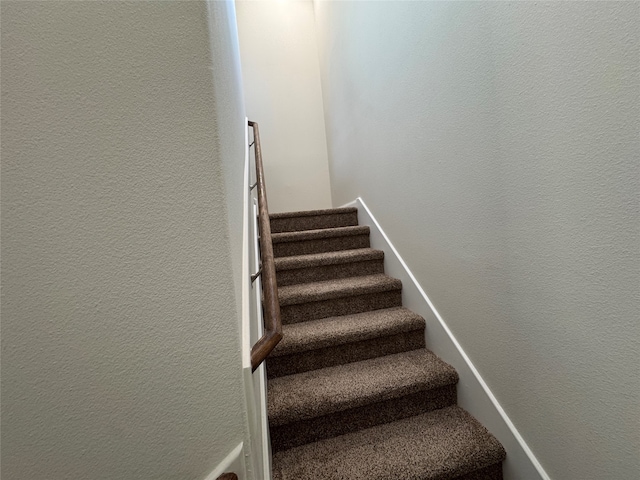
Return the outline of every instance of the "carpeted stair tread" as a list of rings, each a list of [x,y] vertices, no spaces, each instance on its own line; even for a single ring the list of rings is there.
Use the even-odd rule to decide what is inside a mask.
[[[282,307],[320,301],[352,296],[378,293],[402,289],[402,285],[401,281],[383,274],[377,274],[367,276],[343,278],[339,279],[285,286],[278,289],[278,295],[281,308]]]
[[[456,405],[408,418],[304,445],[276,453],[273,457],[273,480],[396,480],[400,479],[427,480],[503,478],[474,475],[474,471],[481,471],[502,462],[505,457],[505,451],[497,440],[469,414]]]
[[[276,426],[342,411],[427,390],[457,383],[458,377],[456,370],[427,349],[420,349],[392,355],[271,379],[268,383],[268,408],[270,425]]]
[[[272,234],[272,243],[274,244],[312,240],[316,240],[329,238],[364,235],[369,235],[371,229],[367,226],[347,226],[345,227],[339,227],[319,229],[299,231],[275,233]]]
[[[384,273],[384,251],[365,248],[362,241],[342,246],[348,249],[339,249],[335,251],[329,251],[325,248],[304,248],[278,252],[281,256],[275,259],[278,286],[282,286],[344,278],[380,274]],[[343,237],[343,239],[368,239],[368,237],[357,236],[355,237]],[[295,244],[285,243],[279,246],[290,246]],[[291,256],[284,256],[288,252]]]
[[[368,248],[355,249],[327,252],[304,255],[298,255],[276,258],[275,263],[276,271],[280,271],[293,269],[308,268],[320,266],[342,264],[365,261],[376,260],[382,260],[384,257],[384,251]]]
[[[270,220],[286,218],[311,216],[330,215],[349,213],[357,213],[358,210],[357,207],[342,207],[340,208],[325,209],[313,210],[301,211],[285,212],[273,213],[269,215]]]
[[[468,413],[456,406],[458,375],[454,368],[425,348],[425,319],[402,306],[402,282],[384,274],[384,252],[371,248],[369,226],[358,226],[357,208],[343,208],[270,214],[273,245],[284,338],[267,360],[267,407],[272,452],[273,480],[502,480],[502,463],[506,454],[499,442]]]
[[[350,343],[416,330],[422,330],[426,327],[424,319],[410,310],[400,307],[396,307],[349,315],[333,317],[287,325],[283,325],[283,338],[272,353],[270,357],[276,357]]]

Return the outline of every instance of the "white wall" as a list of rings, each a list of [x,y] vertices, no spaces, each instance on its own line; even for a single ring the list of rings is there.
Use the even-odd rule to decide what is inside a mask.
[[[243,207],[246,194],[244,183],[246,118],[242,82],[235,2],[231,0],[207,0],[209,19],[211,69],[214,77],[213,88],[213,97],[216,132],[214,140],[216,147],[216,154],[221,164],[225,182],[227,216],[229,225],[230,244],[237,309],[241,312],[242,282],[246,280],[247,273],[242,271],[242,241],[244,216]]]
[[[227,216],[238,213],[236,194],[225,190],[235,182],[234,162],[243,162],[242,122],[236,135],[228,136],[220,118],[226,111],[231,123],[243,118],[238,88],[223,106],[219,89],[238,82],[236,67],[219,57],[213,72],[206,2],[2,2],[2,474],[5,479],[202,479],[245,438],[247,423],[243,400],[239,331],[233,276],[239,226]],[[232,4],[212,8],[212,24],[232,21]],[[231,30],[215,32],[214,43],[232,44]]]
[[[263,0],[259,1],[236,1],[242,68],[247,116],[259,123],[270,212],[331,208],[331,200],[323,110],[313,8],[311,0]]]
[[[336,206],[362,195],[531,448],[553,479],[636,479],[640,471],[639,411],[640,207],[638,183],[640,179],[639,36],[639,3],[559,2],[318,2],[316,11],[333,200]]]

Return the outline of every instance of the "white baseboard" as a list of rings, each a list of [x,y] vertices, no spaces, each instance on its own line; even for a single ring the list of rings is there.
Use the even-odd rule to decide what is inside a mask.
[[[251,367],[243,369],[243,373],[247,400],[250,435],[250,452],[245,452],[247,464],[245,465],[247,480],[271,480],[271,449],[267,417],[266,398],[266,370],[263,364],[253,373]]]
[[[210,474],[206,476],[204,480],[215,480],[224,473],[237,473],[239,480],[245,480],[244,470],[245,471],[244,465],[243,442],[240,442]]]
[[[427,325],[426,332],[427,347],[457,370],[460,378],[458,386],[458,404],[481,422],[503,445],[508,455],[503,465],[504,480],[550,480],[549,476],[538,461],[465,352],[418,282],[362,199],[359,197],[343,207],[357,207],[359,224],[371,226],[371,247],[385,252],[384,266],[387,274],[401,280],[403,284],[402,298],[403,305],[424,317]]]

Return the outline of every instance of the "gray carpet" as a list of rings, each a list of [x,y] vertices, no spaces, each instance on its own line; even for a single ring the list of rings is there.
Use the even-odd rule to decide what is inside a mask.
[[[271,214],[279,297],[282,313],[284,338],[267,360],[269,425],[273,452],[273,480],[420,479],[501,480],[505,451],[496,439],[469,414],[455,405],[458,376],[456,370],[424,347],[424,319],[402,306],[400,281],[384,274],[384,253],[370,248],[368,226],[358,226],[356,208]]]

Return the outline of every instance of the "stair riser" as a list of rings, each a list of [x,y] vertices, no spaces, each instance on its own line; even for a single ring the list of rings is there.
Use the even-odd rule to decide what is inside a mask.
[[[276,275],[278,286],[283,286],[311,282],[337,279],[356,276],[360,276],[384,273],[384,267],[383,260],[377,260],[365,261],[341,264],[328,265],[278,271]]]
[[[366,340],[302,352],[295,354],[278,357],[270,356],[267,361],[267,374],[269,378],[273,378],[328,367],[334,366],[417,349],[425,347],[424,329],[420,329]]]
[[[320,440],[337,436],[405,418],[452,405],[456,403],[456,385],[450,385],[408,395],[402,397],[375,403],[320,417],[278,426],[270,426],[270,431],[273,453]]]
[[[270,219],[271,232],[276,233],[311,230],[329,228],[352,226],[358,225],[357,212],[344,213],[325,215],[306,216],[283,218]]]
[[[311,254],[353,249],[366,248],[370,248],[369,234],[365,235],[357,235],[333,237],[309,240],[273,243],[274,258],[280,257]]]
[[[335,316],[346,315],[381,309],[401,306],[402,301],[401,296],[401,290],[386,291],[368,294],[351,296],[315,302],[310,302],[299,304],[281,306],[281,316],[282,324],[290,324]]]

